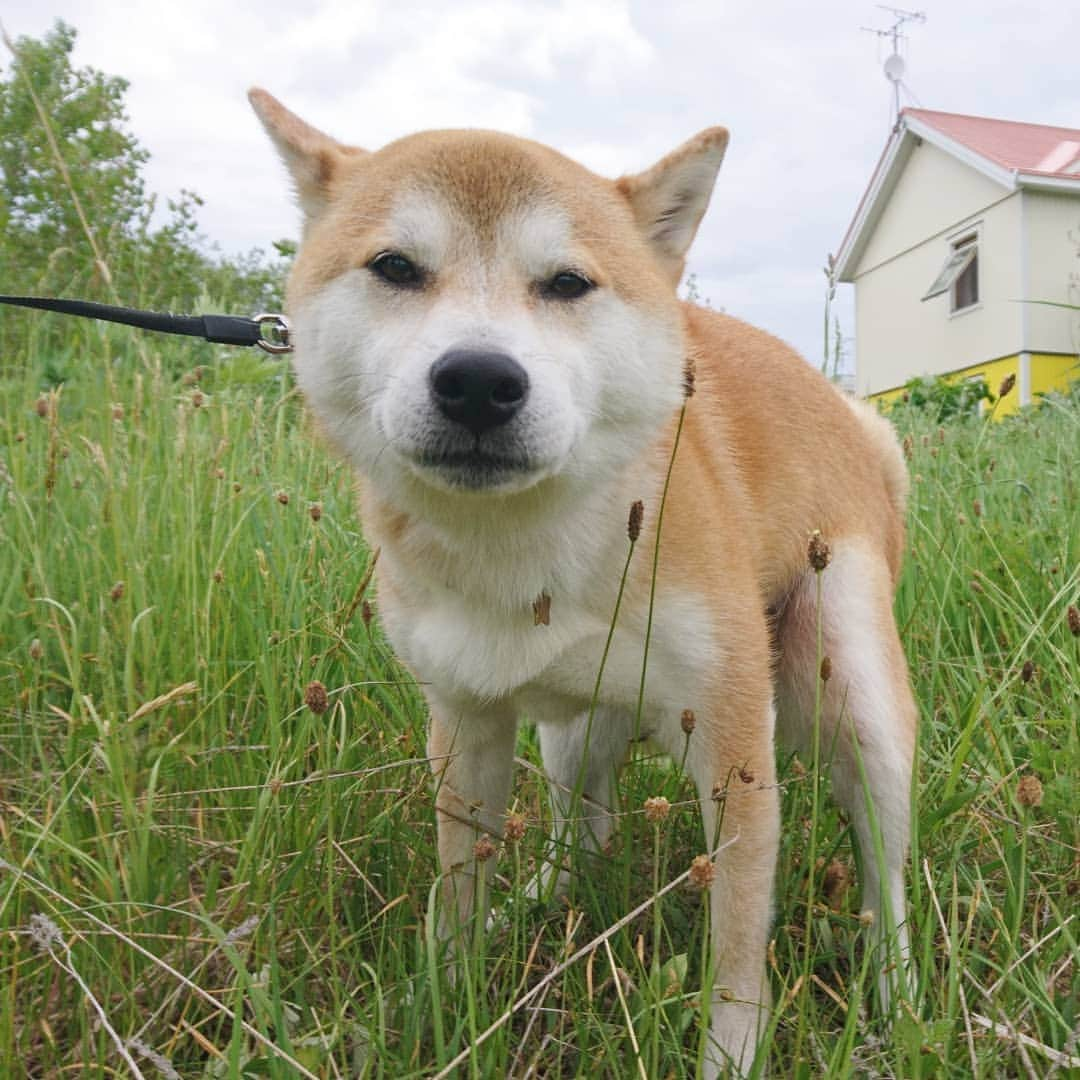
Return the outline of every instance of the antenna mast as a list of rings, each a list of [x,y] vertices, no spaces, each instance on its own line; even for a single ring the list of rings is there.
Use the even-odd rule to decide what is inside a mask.
[[[892,44],[892,51],[884,64],[884,73],[893,86],[894,105],[891,126],[895,126],[900,110],[900,87],[906,66],[900,52],[900,42],[906,39],[906,35],[901,32],[901,28],[908,22],[926,22],[925,12],[909,11],[879,4],[878,7],[889,14],[894,20],[893,25],[888,29],[861,27],[862,31],[873,33],[880,39],[889,38]]]

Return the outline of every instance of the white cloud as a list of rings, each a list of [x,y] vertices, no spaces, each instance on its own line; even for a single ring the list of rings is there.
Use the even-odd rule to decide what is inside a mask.
[[[643,0],[314,0],[305,7],[279,0],[154,5],[95,0],[53,0],[47,12],[34,0],[8,0],[3,17],[10,33],[41,35],[58,15],[78,28],[77,61],[129,78],[132,128],[154,156],[147,175],[151,188],[169,196],[185,186],[204,195],[203,229],[228,249],[241,249],[299,231],[283,171],[245,102],[248,85],[263,84],[306,118],[343,139],[374,147],[420,127],[491,126],[546,141],[608,176],[646,167],[697,130],[719,122],[731,128],[732,139],[715,197],[690,260],[704,293],[726,309],[760,323],[814,357],[820,356],[824,257],[838,246],[888,133],[890,97],[880,64],[885,53],[861,25],[887,26],[888,16],[870,0],[808,5],[798,0],[654,3]],[[908,81],[924,107],[1074,125],[1080,110],[1074,5],[1053,0],[982,0],[975,15],[969,4],[940,4],[908,32]]]

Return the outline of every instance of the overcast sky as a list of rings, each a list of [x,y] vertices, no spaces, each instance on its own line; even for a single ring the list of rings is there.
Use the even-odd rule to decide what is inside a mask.
[[[416,129],[444,126],[493,127],[547,142],[607,176],[644,167],[702,127],[723,123],[733,134],[718,186],[689,262],[702,294],[717,307],[770,329],[816,361],[821,359],[825,256],[836,251],[887,137],[893,102],[881,65],[892,48],[859,27],[889,28],[890,12],[862,0],[810,3],[782,0],[655,3],[614,0],[501,0],[424,3],[412,0],[188,1],[174,4],[87,0],[6,0],[0,12],[9,34],[40,36],[58,16],[79,30],[76,61],[128,79],[131,128],[150,153],[149,187],[166,197],[188,187],[203,196],[202,231],[228,252],[298,236],[298,219],[285,176],[244,98],[249,85],[262,84],[305,118],[347,142],[373,148]],[[926,6],[927,21],[906,26],[907,103],[940,110],[1080,127],[1080,6],[1072,0],[954,2]],[[838,306],[846,335],[853,330],[847,286]]]

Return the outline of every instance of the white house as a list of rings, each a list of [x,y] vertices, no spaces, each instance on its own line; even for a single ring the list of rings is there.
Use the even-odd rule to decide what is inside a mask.
[[[836,259],[837,280],[855,285],[856,331],[856,391],[861,397],[893,397],[912,376],[984,377],[995,392],[1005,374],[1015,373],[1018,390],[1000,403],[999,416],[1031,402],[1036,394],[1080,378],[1080,324],[1076,312],[1034,301],[1080,304],[1080,130],[904,108],[845,236]]]

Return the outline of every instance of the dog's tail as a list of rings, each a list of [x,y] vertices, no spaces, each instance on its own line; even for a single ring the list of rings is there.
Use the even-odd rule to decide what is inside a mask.
[[[904,455],[894,427],[873,405],[843,392],[838,391],[856,416],[878,453],[885,485],[890,502],[900,518],[904,518],[910,483]]]
[[[872,404],[838,390],[853,412],[877,452],[883,482],[888,499],[896,515],[898,543],[895,550],[894,575],[898,570],[903,541],[904,526],[910,481],[905,459],[895,428]]]

